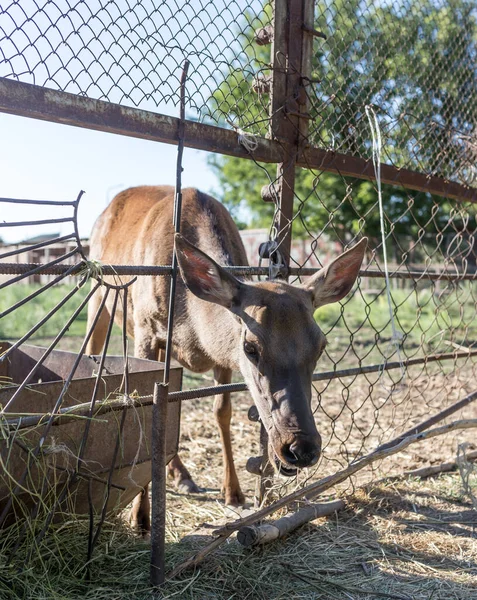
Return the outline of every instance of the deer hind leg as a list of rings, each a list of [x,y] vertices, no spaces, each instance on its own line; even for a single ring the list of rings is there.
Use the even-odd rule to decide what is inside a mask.
[[[92,355],[99,354],[102,352],[107,333],[110,315],[107,309],[104,306],[91,336],[88,341],[85,351],[87,355]],[[88,306],[87,327],[86,331],[89,332],[92,326],[98,310],[102,301],[102,294],[101,290],[98,290],[89,301]],[[92,285],[95,285],[96,281],[92,281]]]
[[[225,497],[225,504],[233,506],[239,506],[244,504],[245,500],[244,496],[241,490],[234,463],[232,447],[231,442],[230,427],[232,412],[230,393],[215,395],[214,409],[214,413],[219,426],[222,445],[224,468],[224,472],[223,487],[222,491]],[[223,384],[230,383],[232,372],[229,370],[216,367],[214,373],[216,384]]]
[[[141,492],[134,498],[132,507],[130,512],[129,519],[130,526],[135,530],[139,532],[143,535],[146,535],[151,529],[150,510],[149,491],[149,484],[146,484]]]

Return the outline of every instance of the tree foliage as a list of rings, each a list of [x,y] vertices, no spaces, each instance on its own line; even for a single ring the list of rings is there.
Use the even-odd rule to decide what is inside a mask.
[[[377,112],[383,137],[383,162],[472,183],[474,168],[468,159],[468,150],[475,120],[474,110],[477,105],[477,28],[474,4],[469,0],[424,0],[393,3],[356,0],[318,0],[315,27],[327,34],[327,41],[314,43],[313,78],[319,80],[312,108],[311,142],[320,147],[371,159],[370,130],[364,106],[372,104]],[[294,224],[294,234],[316,233],[331,225],[340,237],[362,230],[373,238],[379,235],[379,217],[375,184],[331,174],[298,169],[295,209],[299,216]],[[253,77],[270,61],[270,47],[258,47],[252,40],[253,18],[247,14],[251,32],[246,46],[248,69],[228,71],[215,93],[213,101],[231,121],[258,135],[266,135],[266,108],[269,97],[252,92]],[[257,165],[250,161],[229,157],[214,157],[209,160],[220,182],[223,202],[250,226],[270,226],[274,208],[260,199],[260,188],[275,177],[275,165]],[[422,227],[429,233],[437,232],[446,226],[452,203],[439,198],[440,210],[435,215],[437,199],[426,193],[411,193],[394,186],[383,186],[383,200],[388,218],[394,225],[394,233],[416,235]]]

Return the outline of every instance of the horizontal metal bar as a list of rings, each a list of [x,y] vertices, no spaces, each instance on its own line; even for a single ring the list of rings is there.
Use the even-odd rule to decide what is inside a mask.
[[[42,269],[42,265],[40,265],[31,271],[20,274],[14,278],[6,282],[0,283],[0,290],[12,284],[16,283],[29,276],[32,276],[39,273]],[[73,255],[77,253],[78,249],[76,246],[76,248],[67,253],[62,255],[46,264],[45,263],[45,268],[53,267],[65,260],[72,257]]]
[[[178,118],[89,98],[65,92],[50,89],[5,78],[0,78],[0,112],[12,114],[144,139],[177,145],[178,141],[179,122]],[[250,158],[248,151],[240,144],[238,134],[232,130],[190,121],[185,121],[185,146],[192,148],[236,156]],[[254,152],[255,159],[266,162],[279,162],[283,159],[281,146],[268,140],[257,138],[257,148]]]
[[[313,374],[313,381],[327,381],[340,378],[392,370],[436,362],[466,358],[477,356],[477,350],[467,352],[459,352],[424,356],[420,358],[409,359],[401,362],[391,362],[361,367]],[[176,402],[202,398],[224,393],[243,392],[249,389],[244,382],[234,383],[172,392],[168,393],[168,402]],[[96,403],[96,409],[93,418],[112,411],[123,410],[129,406],[142,407],[153,405],[153,394],[145,396],[137,397],[130,397],[126,403],[123,398],[116,400],[110,400]],[[10,427],[18,430],[36,426],[50,419],[50,414],[24,416],[13,412],[0,412]],[[84,403],[71,407],[60,409],[53,419],[51,424],[56,425],[76,419],[87,418],[90,410],[90,403]],[[10,413],[12,418],[7,418]]]
[[[103,276],[167,276],[172,274],[172,267],[168,265],[161,266],[147,265],[102,265],[101,270]],[[408,279],[416,281],[425,280],[450,281],[477,280],[477,271],[459,273],[437,272],[405,271],[401,270],[389,273],[389,277],[395,279]],[[36,274],[51,275],[62,274],[73,266],[68,264],[41,267],[38,263],[0,263],[0,274],[14,275],[27,273],[35,269]],[[237,276],[269,275],[269,267],[229,266],[223,266],[225,270]],[[288,270],[291,276],[310,276],[319,271],[320,267],[299,267]],[[359,272],[359,277],[375,278],[379,279],[385,278],[385,274],[381,270],[367,269]],[[84,270],[84,263],[79,263],[70,275],[76,275]]]
[[[395,361],[367,366],[313,374],[313,381],[327,381],[339,378],[354,376],[391,370],[446,360],[465,358],[473,356],[477,356],[477,350],[469,352],[459,352],[435,355],[430,355],[426,357],[410,359],[400,362]],[[247,391],[248,387],[244,382],[214,386],[192,390],[182,390],[169,393],[169,402],[189,400],[205,397],[227,392],[231,393],[236,392]]]
[[[76,201],[63,201],[41,200],[17,199],[0,197],[0,202],[18,204],[44,205],[63,206],[75,206]]]
[[[0,112],[44,120],[177,145],[178,141],[179,118],[93,99],[0,77]],[[287,153],[287,142],[256,137],[257,147],[251,154],[239,143],[236,131],[186,120],[184,146],[269,163],[282,163]],[[382,164],[381,169],[381,182],[412,190],[421,191],[461,201],[477,202],[477,189],[459,184],[440,177]],[[331,172],[345,176],[375,181],[374,168],[371,160],[312,147],[308,147],[297,157],[297,166]]]
[[[75,232],[67,235],[47,240],[43,242],[37,244],[24,246],[18,245],[17,249],[1,254],[0,255],[0,261],[8,257],[21,254],[38,249],[64,241],[75,238],[76,237]]]
[[[425,192],[459,201],[477,203],[477,188],[463,185],[438,176],[428,175],[407,169],[381,163],[381,183],[392,185],[415,191]],[[353,177],[370,181],[376,181],[373,161],[354,156],[308,147],[297,164],[302,167],[329,172],[348,177]]]
[[[73,217],[64,217],[66,218],[51,219],[31,221],[15,222],[0,222],[0,227],[12,227],[33,226],[40,225],[61,223],[68,222],[73,222]]]

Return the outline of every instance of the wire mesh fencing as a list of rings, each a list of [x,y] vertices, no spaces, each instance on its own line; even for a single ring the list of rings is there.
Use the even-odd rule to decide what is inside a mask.
[[[197,147],[197,139],[204,133],[203,147],[225,154],[215,160],[227,207],[238,215],[244,203],[255,225],[268,226],[269,238],[256,266],[229,265],[229,271],[241,277],[288,278],[296,285],[366,235],[369,243],[356,288],[341,302],[319,308],[314,317],[329,340],[314,377],[313,413],[323,440],[323,457],[316,468],[299,474],[290,484],[298,488],[356,463],[364,455],[413,429],[433,416],[443,421],[442,411],[468,396],[466,407],[449,414],[475,419],[477,409],[472,405],[477,354],[475,317],[477,271],[475,241],[476,214],[474,117],[476,88],[474,60],[477,26],[472,1],[381,3],[333,0],[239,4],[219,2],[56,2],[6,3],[0,13],[1,79],[2,110],[16,112],[12,83],[29,84],[59,92],[35,110],[46,110],[42,118],[65,119],[60,104],[69,100],[62,93],[138,108],[134,115],[143,118],[145,110],[175,115],[182,62],[189,59],[185,144]],[[10,276],[4,288],[36,273],[55,274],[44,291],[87,266],[88,276],[102,283],[102,276],[171,276],[172,265],[105,265],[95,272],[90,261],[80,265],[68,262],[82,252],[75,219],[68,216],[74,231],[63,239],[78,241],[73,249],[44,265],[8,265]],[[463,438],[449,437],[437,448],[431,442],[368,475],[368,481],[393,469],[449,458]],[[97,119],[78,105],[71,123],[98,127]],[[172,392],[170,401],[221,392],[220,387],[200,391]],[[1,310],[4,318],[41,294],[36,292]],[[294,255],[291,238],[303,241],[307,254]],[[47,422],[51,425],[63,408],[60,396]],[[196,124],[216,126],[212,144],[208,129],[187,130]],[[9,250],[0,255],[2,263],[22,253]],[[129,128],[127,135],[146,136],[140,123],[136,132]],[[120,302],[120,291],[109,282],[110,292]],[[168,141],[177,144],[177,130],[170,131]],[[22,95],[22,112],[33,110]],[[9,430],[22,424],[18,420],[7,423]],[[240,382],[227,391],[246,390]],[[122,352],[127,365],[124,326]],[[346,484],[351,491],[360,478]],[[102,504],[98,530],[105,515]],[[94,391],[89,411],[98,399]],[[91,545],[97,539],[90,528]]]

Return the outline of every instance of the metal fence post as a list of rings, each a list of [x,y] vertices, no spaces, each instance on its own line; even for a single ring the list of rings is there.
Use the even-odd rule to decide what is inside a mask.
[[[306,88],[311,78],[311,63],[313,39],[314,0],[274,0],[273,24],[272,63],[273,72],[270,105],[270,123],[269,136],[280,143],[283,149],[283,159],[277,166],[276,176],[278,195],[275,199],[279,209],[277,220],[277,240],[281,258],[287,275],[289,271],[295,191],[295,171],[298,158],[306,145],[308,133],[308,113],[309,101]],[[268,460],[268,451],[267,432],[261,423],[260,444],[262,463],[260,481],[257,485],[256,494],[260,505],[271,485],[273,470]]]
[[[168,393],[169,383],[156,383],[154,389],[152,420],[152,440],[153,444],[151,476],[152,488],[151,552],[151,582],[153,586],[161,585],[165,579],[165,547],[166,513],[166,441]]]
[[[292,236],[293,209],[295,190],[295,170],[299,153],[304,149],[308,133],[308,122],[309,116],[307,110],[309,103],[306,91],[306,86],[311,78],[311,60],[313,37],[309,30],[313,28],[314,0],[274,0],[274,35],[272,49],[273,74],[270,107],[270,137],[283,145],[283,160],[277,165],[278,199],[279,212],[278,219],[278,241],[281,255],[288,269]]]

